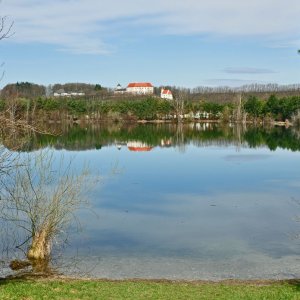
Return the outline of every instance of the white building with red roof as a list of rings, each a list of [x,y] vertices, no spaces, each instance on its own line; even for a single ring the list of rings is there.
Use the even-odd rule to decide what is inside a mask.
[[[139,95],[150,95],[154,93],[154,88],[152,84],[147,82],[142,82],[144,83],[129,83],[126,89],[127,93],[129,93]]]
[[[168,89],[163,89],[162,87],[161,92],[161,98],[171,100],[173,100],[173,96],[171,91]]]

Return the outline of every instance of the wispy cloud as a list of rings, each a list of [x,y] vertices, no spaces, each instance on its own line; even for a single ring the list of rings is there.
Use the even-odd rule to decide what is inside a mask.
[[[38,0],[4,0],[1,4],[1,14],[10,16],[15,22],[16,35],[14,40],[21,42],[36,42],[56,45],[60,49],[77,53],[84,53],[103,54],[111,51],[107,43],[116,23],[122,23],[123,28],[122,32],[126,32],[126,26],[135,26],[137,31],[141,31],[144,26],[153,26],[157,33],[164,34],[206,34],[232,36],[240,35],[263,36],[273,37],[280,36],[290,36],[293,40],[299,39],[300,23],[295,21],[300,18],[300,6],[298,0],[254,0],[250,1],[220,0],[201,1],[197,0],[151,0],[126,0],[54,0],[50,1]]]
[[[232,67],[228,67],[223,70],[224,73],[233,74],[269,74],[276,73],[276,71],[269,69],[260,68],[244,67],[238,67],[240,68]]]

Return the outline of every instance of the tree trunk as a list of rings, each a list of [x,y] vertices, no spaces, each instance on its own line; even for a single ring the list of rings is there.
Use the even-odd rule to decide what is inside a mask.
[[[27,253],[27,257],[30,262],[32,266],[33,272],[38,273],[51,273],[51,269],[49,266],[50,257],[51,249],[51,240],[49,237],[49,229],[46,225],[40,231],[35,234],[33,238],[32,243]]]
[[[50,258],[51,246],[51,242],[49,236],[49,230],[47,226],[44,226],[41,230],[36,233],[33,238],[32,243],[27,253],[27,256],[30,261],[38,261],[49,260]]]

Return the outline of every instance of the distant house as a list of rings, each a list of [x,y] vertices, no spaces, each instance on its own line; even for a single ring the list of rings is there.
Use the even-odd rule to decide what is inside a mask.
[[[154,93],[154,88],[152,84],[147,82],[142,82],[144,83],[129,83],[126,89],[127,93],[129,93],[137,95],[150,95]]]
[[[119,84],[118,84],[114,91],[114,94],[125,94],[126,92],[126,88],[124,88]]]
[[[161,92],[161,98],[171,100],[173,100],[173,96],[171,91],[168,89],[163,89],[162,87]]]
[[[57,90],[55,93],[54,91],[54,95],[53,93],[54,97],[57,97],[66,96],[64,95],[68,93],[65,93],[64,89],[61,89]]]
[[[55,92],[54,92],[53,96],[56,97],[70,97],[79,96],[83,96],[86,94],[82,92],[65,92],[64,89],[60,89]]]
[[[82,92],[70,92],[69,94],[72,96],[83,96],[86,94]]]

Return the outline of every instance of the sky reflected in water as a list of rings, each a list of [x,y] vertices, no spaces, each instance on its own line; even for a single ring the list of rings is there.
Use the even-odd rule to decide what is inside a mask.
[[[206,146],[197,145],[188,139],[180,146],[151,145],[151,149],[145,149],[145,140],[136,145],[137,149],[128,146],[124,141],[115,140],[98,149],[92,147],[83,151],[55,150],[55,156],[63,153],[66,158],[72,157],[78,168],[88,162],[93,174],[100,174],[103,178],[92,193],[91,202],[92,208],[96,215],[88,211],[82,211],[78,214],[84,231],[77,235],[73,235],[67,250],[67,258],[78,252],[81,265],[88,264],[95,266],[90,275],[99,277],[124,278],[140,277],[145,278],[198,279],[243,278],[289,278],[300,275],[300,239],[296,238],[300,231],[300,224],[295,220],[300,214],[300,152],[277,147],[275,151],[263,144],[256,147],[251,146],[244,140],[239,148],[233,139],[223,145],[212,138]]]
[[[112,263],[126,261],[118,267],[123,270],[128,259],[138,260],[133,268],[134,272],[129,272],[122,276],[160,277],[159,270],[152,276],[140,268],[150,259],[154,265],[159,261],[162,266],[166,264],[172,267],[168,278],[173,278],[176,267],[176,260],[187,266],[196,262],[207,264],[206,270],[218,263],[218,267],[241,260],[236,277],[260,277],[265,272],[266,268],[270,268],[270,277],[283,276],[286,267],[286,260],[300,255],[300,240],[294,238],[300,229],[295,219],[300,212],[300,207],[295,200],[300,199],[300,153],[279,149],[273,152],[266,147],[237,149],[235,145],[223,147],[218,146],[200,147],[186,143],[184,152],[174,148],[155,147],[151,151],[139,152],[131,151],[124,145],[120,150],[114,145],[100,149],[76,153],[76,161],[91,161],[94,170],[107,175],[111,168],[116,166],[116,173],[104,178],[102,183],[93,194],[92,204],[99,218],[86,213],[80,215],[85,229],[83,236],[75,239],[72,244],[82,253],[86,251],[93,257],[105,258],[106,263],[115,257]],[[196,278],[219,276],[215,271],[209,274],[200,271]],[[99,276],[103,276],[105,272],[101,268],[111,268],[104,263],[99,266]],[[251,266],[255,265],[255,273],[248,265],[249,275],[245,267],[247,263]],[[277,266],[275,272],[271,266]]]

